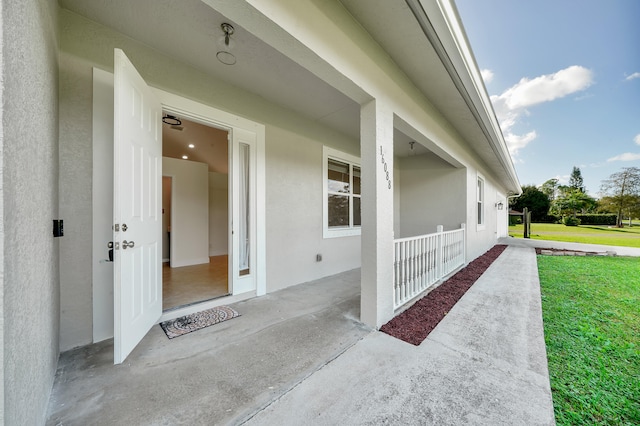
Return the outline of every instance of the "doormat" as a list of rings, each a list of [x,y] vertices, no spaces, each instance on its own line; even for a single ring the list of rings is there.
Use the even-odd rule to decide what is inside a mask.
[[[184,316],[175,319],[162,322],[160,325],[169,339],[171,339],[213,325],[241,316],[238,312],[227,306],[219,306],[214,308]]]

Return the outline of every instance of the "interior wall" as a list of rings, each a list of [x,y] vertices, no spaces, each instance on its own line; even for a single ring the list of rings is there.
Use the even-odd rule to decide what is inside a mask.
[[[171,198],[171,256],[170,263],[171,267],[177,267],[209,263],[208,249],[209,223],[209,211],[208,168],[207,164],[171,158],[163,157],[162,164],[162,170],[163,176],[170,176],[172,181]]]
[[[171,177],[163,176],[162,181],[162,257],[163,261],[167,261],[170,255],[169,242],[169,235],[171,223],[171,188],[172,182]]]
[[[452,166],[433,154],[427,154],[413,157],[404,157],[399,159],[401,180],[400,189],[400,235],[395,238],[401,238],[426,234],[436,232],[437,225],[443,225],[445,230],[458,229],[462,223],[466,223],[466,171]]]
[[[228,255],[228,227],[229,223],[228,216],[229,209],[228,184],[228,174],[209,172],[209,256]]]
[[[2,46],[0,63],[2,67],[1,138],[0,147],[1,168],[0,201],[2,215],[0,222],[1,252],[0,283],[2,307],[0,311],[1,375],[0,424],[44,424],[49,396],[57,364],[60,307],[59,302],[59,247],[61,239],[52,236],[52,219],[65,218],[59,215],[58,173],[59,169],[58,134],[58,106],[57,3],[52,0],[5,0],[2,5],[0,23]],[[74,224],[65,221],[65,229],[73,233]]]

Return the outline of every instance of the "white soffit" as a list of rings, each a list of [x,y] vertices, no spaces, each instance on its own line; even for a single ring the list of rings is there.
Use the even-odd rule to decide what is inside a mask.
[[[163,54],[186,64],[218,79],[257,95],[285,108],[290,109],[352,137],[359,139],[359,105],[319,78],[244,29],[237,23],[230,20],[200,0],[163,1],[157,0],[59,0],[61,7],[123,34],[146,45]],[[238,62],[232,66],[224,65],[216,60],[217,46],[216,42],[223,34],[219,26],[224,22],[230,22],[236,29],[232,37],[236,44],[234,51]]]
[[[503,140],[491,105],[482,81],[474,82],[473,69],[477,68],[462,28],[450,28],[438,1],[402,0],[341,0],[344,6],[386,52],[413,83],[453,126],[510,190],[519,191],[519,186],[513,165]],[[437,52],[409,4],[420,9],[428,25],[432,26],[432,35],[440,46]],[[465,96],[453,81],[452,72],[464,86]],[[446,68],[441,57],[444,53],[455,69]],[[471,63],[465,62],[460,48],[468,50]],[[457,14],[454,7],[446,12]],[[462,33],[453,35],[454,30]],[[422,8],[423,3],[429,7]],[[497,125],[494,129],[492,121]]]

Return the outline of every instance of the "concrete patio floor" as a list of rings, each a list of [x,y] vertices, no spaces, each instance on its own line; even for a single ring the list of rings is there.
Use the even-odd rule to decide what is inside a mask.
[[[299,425],[304,424],[424,424],[541,425],[554,424],[543,332],[535,251],[529,247],[508,247],[420,346],[413,346],[367,327],[359,322],[359,270],[352,271],[231,305],[243,316],[169,341],[159,326],[155,326],[123,364],[114,367],[110,341],[62,353],[49,407],[49,425],[133,424],[140,425],[207,424]]]

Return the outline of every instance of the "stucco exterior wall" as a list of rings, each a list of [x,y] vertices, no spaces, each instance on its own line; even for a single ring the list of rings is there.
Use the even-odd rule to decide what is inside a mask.
[[[90,256],[78,256],[81,250],[91,251],[91,187],[90,183],[92,163],[91,118],[92,66],[113,71],[113,48],[122,48],[150,85],[265,124],[266,130],[266,220],[267,292],[358,267],[360,263],[360,241],[358,237],[322,239],[322,144],[326,145],[358,156],[359,142],[249,93],[224,83],[163,55],[127,37],[65,10],[60,10],[61,110],[60,148],[82,175],[60,175],[61,194],[68,194],[67,219],[75,225],[70,231],[79,246],[67,247],[61,254],[61,269],[74,268],[61,282],[63,303],[61,335],[61,349],[65,350],[91,342],[92,306],[91,302],[92,268]],[[324,261],[316,262],[316,253],[323,253]]]
[[[52,220],[58,218],[58,98],[57,3],[53,0],[7,0],[2,3],[2,103],[2,197],[2,213],[0,237],[2,241],[2,270],[1,276],[2,300],[2,396],[0,410],[3,424],[43,424],[58,357],[59,315],[59,294],[58,239],[54,239],[52,233]]]
[[[481,255],[494,245],[497,239],[497,209],[496,205],[498,192],[504,191],[496,183],[492,176],[487,174],[482,174],[482,169],[477,168],[473,168],[467,171],[467,196],[469,201],[467,209],[468,224],[467,227],[467,262]],[[478,226],[477,221],[477,215],[476,192],[478,176],[484,178],[484,203],[485,221],[484,226]]]
[[[266,193],[267,205],[267,290],[272,291],[296,284],[360,267],[360,237],[347,237],[323,239],[322,196],[323,191],[322,170],[322,139],[276,127],[268,127],[266,132],[267,140],[266,165],[267,171]],[[322,254],[323,260],[316,262],[316,254]],[[346,150],[348,154],[358,155],[352,150]]]
[[[433,154],[400,158],[400,174],[401,178],[400,193],[400,222],[401,226],[399,238],[434,233],[438,225],[443,225],[444,230],[458,229],[462,223],[466,223],[466,173],[464,169],[455,168]]]
[[[386,103],[393,112],[395,127],[401,123],[412,131],[402,130],[405,134],[415,136],[417,141],[436,153],[443,152],[467,172],[465,216],[462,222],[475,224],[475,177],[478,172],[485,175],[487,183],[487,205],[493,205],[496,190],[506,192],[504,186],[498,185],[493,173],[471,148],[474,141],[465,141],[460,134],[413,84],[366,31],[338,2],[319,2],[310,0],[284,3],[276,0],[248,1],[258,13],[234,2],[222,2],[215,0],[203,0],[234,20],[242,22],[245,27],[269,42],[276,43],[281,50],[290,52],[302,66],[315,67],[314,71],[327,81],[335,82],[336,86],[360,102],[364,103],[363,95]],[[487,215],[491,219],[483,230],[468,229],[468,260],[484,252],[495,243],[495,215]],[[265,26],[260,15],[262,14],[308,49],[302,49],[283,39],[282,34],[274,34]],[[318,57],[331,64],[331,68],[323,67]],[[442,213],[455,214],[447,208],[442,208]]]

